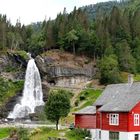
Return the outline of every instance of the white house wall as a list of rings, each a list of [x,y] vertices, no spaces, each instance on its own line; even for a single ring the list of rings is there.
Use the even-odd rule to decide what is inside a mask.
[[[92,135],[92,140],[109,140],[109,131],[103,130],[101,130],[101,139],[99,139],[99,133],[100,129],[90,129],[90,131]],[[134,138],[135,134],[139,134],[139,140],[140,140],[140,132],[120,132],[119,135],[119,140],[136,140]]]
[[[139,140],[140,140],[140,132],[129,132],[128,135],[128,140],[135,140],[134,137],[135,134],[139,134]]]
[[[92,140],[97,140],[96,135],[97,137],[96,131],[97,133],[96,129],[89,129],[92,137]]]
[[[109,131],[102,130],[101,133],[101,140],[109,140]],[[98,140],[100,140],[99,138]]]

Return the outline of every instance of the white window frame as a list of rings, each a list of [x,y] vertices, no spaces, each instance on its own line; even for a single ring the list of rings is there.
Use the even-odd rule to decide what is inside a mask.
[[[117,125],[118,127],[119,123],[119,114],[116,114],[113,113],[109,114],[109,125]]]
[[[140,124],[140,115],[138,114],[134,114],[134,126],[139,126]]]

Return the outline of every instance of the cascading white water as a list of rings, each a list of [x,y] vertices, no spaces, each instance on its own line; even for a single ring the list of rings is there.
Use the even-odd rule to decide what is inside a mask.
[[[26,116],[30,113],[34,113],[35,109],[36,106],[40,106],[44,105],[43,99],[43,95],[42,90],[41,80],[40,76],[39,71],[35,63],[34,59],[30,59],[28,63],[25,77],[25,81],[24,86],[23,95],[21,99],[20,103],[17,103],[14,108],[12,112],[10,112],[7,118],[11,118],[14,119],[18,118],[22,118]]]

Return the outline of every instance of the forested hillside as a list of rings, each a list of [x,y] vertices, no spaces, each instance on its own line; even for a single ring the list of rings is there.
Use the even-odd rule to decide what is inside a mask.
[[[53,49],[59,49],[63,51],[67,51],[72,53],[76,55],[85,55],[91,58],[96,62],[97,66],[100,70],[100,81],[103,83],[116,83],[121,81],[120,72],[139,73],[140,71],[140,12],[140,0],[127,0],[120,2],[111,2],[101,3],[84,7],[78,9],[75,7],[73,11],[69,15],[65,8],[62,13],[58,14],[55,20],[50,20],[41,22],[33,24],[27,26],[21,25],[19,20],[14,27],[7,19],[5,15],[0,15],[0,50],[3,51],[9,50],[14,51],[19,50],[23,50],[31,52],[35,56],[36,56],[48,50]]]
[[[124,0],[120,2],[114,1],[102,2],[95,4],[87,5],[80,8],[84,10],[85,10],[90,21],[91,20],[95,20],[96,19],[96,15],[97,16],[100,14],[110,14],[110,11],[111,13],[113,7],[116,6],[122,7],[122,8],[128,4],[128,1],[126,0]]]

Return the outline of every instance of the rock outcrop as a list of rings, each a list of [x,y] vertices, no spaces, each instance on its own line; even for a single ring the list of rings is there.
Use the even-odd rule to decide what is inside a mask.
[[[95,74],[96,73],[96,69],[94,66],[94,62],[85,57],[74,56],[74,55],[68,53],[64,53],[54,50],[56,51],[51,51],[47,53],[40,56],[37,56],[35,60],[36,60],[36,62],[41,74],[42,74],[42,79],[47,81],[51,84],[53,84],[59,86],[73,86],[73,85],[81,82],[85,82],[92,78]]]

